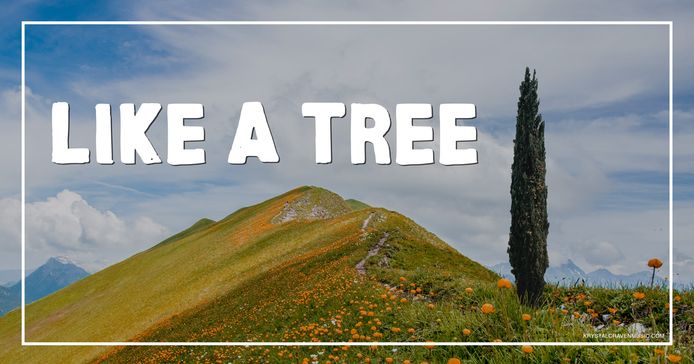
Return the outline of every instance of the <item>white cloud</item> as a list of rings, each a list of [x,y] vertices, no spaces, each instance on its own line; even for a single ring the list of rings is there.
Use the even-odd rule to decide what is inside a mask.
[[[51,256],[66,255],[89,268],[104,268],[96,260],[107,261],[113,263],[137,251],[150,246],[165,237],[168,231],[165,227],[146,216],[121,217],[110,211],[97,209],[90,205],[81,195],[65,189],[54,197],[49,197],[45,200],[28,203],[26,207],[27,229],[26,233],[27,265],[31,267],[38,265]],[[0,200],[0,234],[3,238],[1,250],[12,255],[19,251],[20,206],[18,200],[6,198]],[[11,260],[13,266],[17,266],[18,262],[16,258]]]

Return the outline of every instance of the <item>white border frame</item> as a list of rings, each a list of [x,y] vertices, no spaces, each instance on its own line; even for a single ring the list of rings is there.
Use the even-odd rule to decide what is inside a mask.
[[[248,346],[406,346],[519,346],[523,345],[548,346],[673,346],[673,160],[673,21],[668,21],[21,21],[21,260],[21,346]],[[25,149],[25,34],[27,25],[272,25],[305,26],[326,25],[357,26],[361,25],[380,26],[402,25],[411,26],[444,25],[498,25],[505,26],[554,25],[559,26],[563,25],[652,26],[668,26],[669,36],[669,164],[668,179],[669,219],[669,341],[665,342],[34,342],[26,341],[25,280],[26,237],[25,232],[26,224]]]

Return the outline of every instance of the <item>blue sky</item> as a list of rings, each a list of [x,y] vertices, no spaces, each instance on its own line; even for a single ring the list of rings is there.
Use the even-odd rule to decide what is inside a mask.
[[[588,269],[603,267],[581,252],[608,243],[614,246],[614,264],[606,267],[623,274],[642,269],[639,260],[666,256],[667,160],[667,82],[666,33],[662,29],[544,30],[537,29],[456,31],[451,39],[478,52],[449,49],[445,33],[372,32],[366,44],[358,44],[367,33],[327,29],[322,36],[303,30],[193,28],[101,26],[34,26],[27,33],[27,81],[31,91],[28,115],[29,177],[29,200],[39,221],[48,219],[40,212],[48,208],[70,214],[55,221],[78,221],[75,232],[66,232],[67,243],[44,225],[33,226],[37,239],[31,252],[33,266],[51,255],[69,255],[90,269],[99,269],[148,246],[203,216],[220,218],[238,208],[303,184],[321,184],[343,195],[404,212],[470,257],[488,265],[504,260],[507,231],[507,169],[511,149],[517,85],[527,62],[538,68],[543,114],[548,124],[550,207],[550,256],[557,265],[569,257]],[[313,164],[310,146],[296,146],[303,140],[312,142],[312,124],[290,113],[312,97],[327,97],[337,101],[371,100],[391,107],[397,102],[477,102],[480,167],[414,169],[368,165],[361,169],[343,162],[347,128],[335,127],[336,164],[324,170]],[[200,102],[206,105],[208,165],[195,167],[145,166],[56,166],[46,163],[45,120],[51,101],[71,101],[76,143],[89,145],[94,102],[110,102],[114,108],[121,102]],[[5,92],[6,119],[1,120],[15,133],[4,146],[16,157],[18,130],[16,95],[19,78],[19,20],[180,19],[216,18],[275,19],[286,13],[260,5],[212,5],[213,14],[175,2],[165,9],[126,3],[116,8],[74,1],[67,6],[15,5],[6,11],[0,65],[0,86]],[[282,160],[281,166],[251,165],[235,169],[209,158],[226,159],[240,99],[263,98]],[[694,216],[694,173],[688,157],[694,153],[682,143],[676,149],[676,206],[685,220],[676,220],[677,231],[689,232],[688,217]],[[675,82],[676,132],[681,139],[692,135],[694,83],[688,75]],[[416,56],[390,64],[375,56],[361,63],[347,62],[354,55],[333,55],[352,48],[330,48],[333,37],[340,44],[374,52],[382,47],[396,55],[410,39]],[[16,208],[18,168],[17,160],[6,156],[2,166],[14,171],[0,187],[7,215]],[[567,8],[548,8],[533,18],[531,14],[489,16],[487,9],[470,9],[470,14],[487,19],[556,19]],[[11,218],[1,229],[4,257],[18,256]],[[438,72],[453,71],[459,63],[458,85],[420,64],[439,60],[426,52],[446,54]],[[519,49],[513,59],[504,38],[538,39],[532,52]],[[380,19],[412,19],[418,5],[409,2],[397,12],[381,10]],[[325,18],[331,9],[313,9],[308,2],[298,5],[296,19]],[[165,157],[163,121],[151,131],[153,143]],[[693,12],[673,4],[669,13],[662,9],[657,21]],[[118,231],[103,231],[85,221],[117,221]],[[694,252],[683,244],[678,254],[685,268]],[[88,236],[89,232],[114,236],[107,246]],[[641,13],[619,15],[647,20],[652,12],[644,8]],[[619,7],[589,18],[613,18]],[[381,84],[370,84],[365,72],[370,70]],[[694,271],[682,269],[683,278],[694,281]],[[691,49],[683,46],[677,55],[685,60]],[[458,188],[446,178],[459,179],[467,189]],[[452,14],[419,14],[436,20]],[[246,54],[253,52],[267,57],[257,62]],[[1,264],[13,269],[16,259],[7,258]],[[453,192],[461,199],[459,205],[448,202]],[[340,17],[363,20],[356,12]],[[310,46],[297,41],[300,36],[312,40]],[[356,8],[367,9],[367,3],[356,2]],[[340,70],[352,71],[355,77],[347,77]]]

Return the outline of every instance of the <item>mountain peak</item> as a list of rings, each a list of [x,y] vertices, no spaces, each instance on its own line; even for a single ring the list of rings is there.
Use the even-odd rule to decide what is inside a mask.
[[[73,265],[77,266],[77,264],[71,259],[65,256],[57,256],[49,258],[45,264],[54,263],[56,263],[64,265]]]
[[[271,221],[274,225],[292,221],[303,221],[320,220],[332,218],[351,212],[352,208],[348,205],[342,197],[335,193],[324,188],[312,186],[303,186],[295,190],[301,191],[298,197],[285,201],[284,205],[280,213],[273,217]]]

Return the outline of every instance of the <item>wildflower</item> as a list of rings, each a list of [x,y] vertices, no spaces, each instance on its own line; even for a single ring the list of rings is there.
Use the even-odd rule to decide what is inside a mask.
[[[457,358],[450,358],[447,363],[450,364],[461,364],[461,360]]]
[[[406,360],[403,361],[403,364],[411,364],[411,361],[406,359]]]
[[[407,303],[407,299],[405,298],[403,298],[399,301],[402,303]]]
[[[436,306],[432,303],[430,303],[426,306],[430,309],[434,309],[435,307]]]
[[[662,261],[656,258],[655,258],[648,260],[648,267],[654,268],[657,269],[661,267],[662,267],[663,263]]]
[[[670,362],[674,363],[678,363],[682,360],[682,356],[674,354],[670,354],[666,357]]]
[[[584,306],[589,307],[594,303],[592,301],[586,300],[588,301],[584,301]]]
[[[407,280],[407,278],[401,276],[399,279],[401,282],[406,282]]]
[[[392,359],[394,358],[388,357],[386,359],[385,357],[385,362],[388,363],[393,363],[394,360]]]
[[[468,336],[472,334],[470,333],[472,333],[470,329],[465,328],[464,330],[463,328],[463,335]]]
[[[411,334],[415,333],[415,329],[414,328],[410,328],[406,331]]]
[[[615,314],[618,310],[615,308],[608,308],[608,310],[611,314]]]
[[[525,321],[529,321],[533,318],[532,317],[531,315],[526,313],[527,314],[522,314],[522,320]]]
[[[654,351],[655,354],[658,355],[664,355],[665,351],[663,349],[655,348]]]
[[[465,287],[465,291],[467,294],[471,294],[475,291],[470,287],[467,287],[466,289]]]
[[[652,287],[654,282],[655,274],[656,269],[662,267],[663,263],[662,261],[656,258],[655,258],[648,260],[648,266],[652,268],[652,273],[651,282],[650,286]]]
[[[499,280],[498,279],[497,286],[499,288],[508,288],[508,289],[512,288],[512,283],[507,279],[503,278]]]
[[[521,348],[522,351],[527,354],[533,353],[534,350],[532,346],[527,345],[523,345]]]
[[[493,305],[489,303],[486,303],[482,305],[481,310],[484,314],[491,314],[495,312],[495,309]]]
[[[425,345],[424,347],[427,349],[432,349],[436,346],[434,345]],[[428,340],[425,342],[432,342],[434,341]]]
[[[621,321],[617,320],[613,320],[613,324],[617,326],[621,324]]]
[[[679,295],[675,295],[674,297],[674,301],[676,302],[680,302],[681,300],[681,296]]]
[[[642,292],[634,292],[633,295],[634,298],[638,300],[644,299],[646,295]]]

